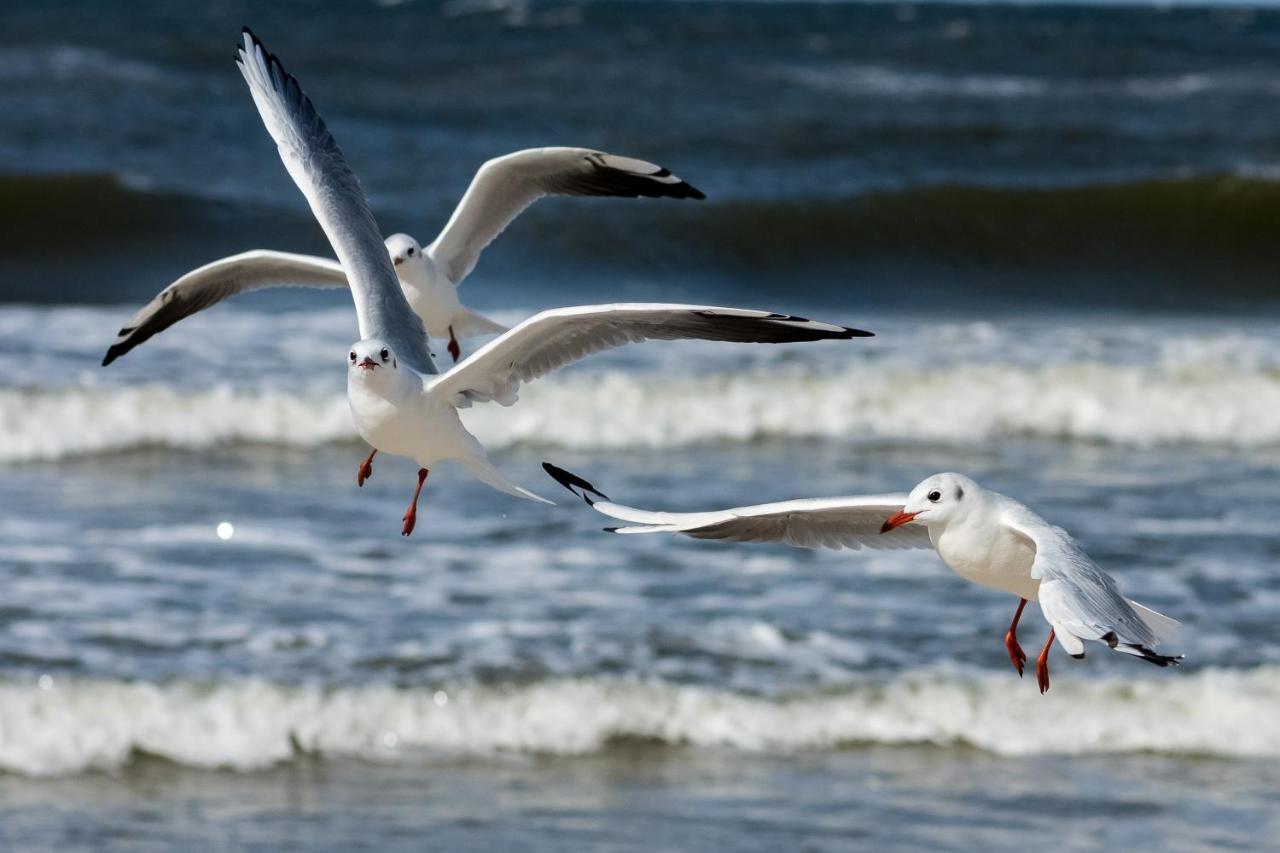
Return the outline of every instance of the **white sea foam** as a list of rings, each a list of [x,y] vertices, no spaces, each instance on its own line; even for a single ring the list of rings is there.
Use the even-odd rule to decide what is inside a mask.
[[[712,442],[741,442],[772,438],[923,441],[964,444],[1014,437],[1145,446],[1199,444],[1253,447],[1280,444],[1280,374],[1267,364],[1234,363],[1214,358],[1186,359],[1171,357],[1162,364],[1119,366],[1090,361],[1037,367],[1008,363],[893,368],[862,362],[840,368],[777,366],[677,377],[649,370],[577,373],[527,387],[516,407],[477,406],[464,417],[491,449],[523,445],[581,448],[673,447]],[[0,390],[0,461],[52,459],[148,446],[197,449],[225,443],[258,442],[308,447],[356,437],[341,394],[276,390],[241,391],[227,385],[190,393],[161,384],[123,388],[87,387],[48,391]]]
[[[0,431],[6,438],[0,445],[0,461],[46,460],[152,446],[198,449],[224,443],[255,442],[311,446],[355,437],[345,397],[317,394],[294,394],[281,391],[243,392],[224,385],[198,392],[185,392],[170,386],[152,384],[125,388],[82,387],[48,391],[0,389]]]
[[[1046,699],[1028,683],[1005,674],[912,673],[887,683],[852,687],[839,692],[770,699],[661,682],[608,679],[563,680],[510,688],[286,687],[256,680],[213,685],[62,681],[44,677],[33,683],[0,687],[0,769],[37,777],[123,767],[140,752],[192,767],[252,770],[287,761],[300,752],[337,759],[418,760],[435,753],[481,756],[504,752],[575,755],[598,752],[619,739],[641,739],[668,745],[787,753],[852,747],[863,744],[965,746],[1005,755],[1155,753],[1228,757],[1280,758],[1280,667],[1253,670],[1162,674],[1136,681],[1081,681],[1064,674]]]

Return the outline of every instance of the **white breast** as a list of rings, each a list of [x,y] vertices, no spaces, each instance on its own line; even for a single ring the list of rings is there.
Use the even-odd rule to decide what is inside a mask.
[[[419,419],[414,415],[418,406],[412,396],[398,392],[398,386],[383,387],[356,374],[348,374],[348,402],[357,431],[371,445],[381,451],[414,457],[414,445],[419,441],[419,431],[414,425]]]
[[[421,318],[429,337],[448,340],[450,327],[464,310],[457,295],[457,288],[437,269],[429,258],[423,257],[417,262],[404,264],[397,270],[403,291],[411,307]]]
[[[939,532],[930,529],[931,539],[940,557],[959,576],[974,583],[1008,592],[1033,601],[1037,599],[1039,582],[1029,577],[1035,554],[1033,546],[999,523],[977,524],[948,525]]]

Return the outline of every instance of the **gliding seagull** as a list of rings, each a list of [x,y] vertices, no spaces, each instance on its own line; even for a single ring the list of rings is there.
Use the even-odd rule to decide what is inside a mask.
[[[1113,579],[1094,564],[1065,531],[1046,522],[1022,503],[984,488],[962,474],[942,473],[924,480],[907,495],[900,494],[799,500],[709,512],[677,513],[646,511],[614,503],[586,480],[546,462],[543,469],[598,512],[631,525],[606,529],[619,533],[677,533],[700,539],[755,542],[778,541],[804,547],[851,548],[932,548],[957,575],[975,583],[1015,594],[1021,599],[1004,642],[1013,665],[1021,677],[1026,657],[1016,639],[1017,626],[1027,601],[1037,601],[1051,630],[1037,661],[1037,680],[1042,694],[1049,689],[1048,656],[1055,640],[1076,660],[1085,657],[1084,640],[1101,641],[1113,649],[1163,667],[1177,664],[1182,658],[1157,654],[1153,649],[1178,631],[1180,623],[1124,597]]]
[[[302,191],[349,277],[361,338],[348,353],[348,400],[358,432],[375,448],[415,459],[419,465],[417,488],[403,519],[402,533],[409,536],[415,524],[417,501],[431,465],[446,459],[458,461],[478,479],[503,492],[534,500],[545,500],[509,481],[495,468],[477,439],[462,425],[457,409],[479,402],[515,403],[517,386],[597,351],[650,339],[690,339],[777,343],[850,338],[870,333],[769,312],[685,305],[633,304],[570,307],[541,312],[490,342],[440,375],[427,350],[421,321],[406,301],[375,222],[356,179],[324,123],[297,82],[246,27],[236,60],[261,116],[291,177]],[[368,475],[372,452],[360,467],[360,479]]]
[[[394,234],[384,242],[407,300],[432,338],[448,339],[448,351],[456,363],[461,353],[457,338],[505,332],[507,328],[462,305],[456,289],[475,267],[481,253],[529,204],[550,195],[705,199],[703,193],[662,167],[645,161],[581,148],[549,147],[524,150],[493,159],[482,165],[442,232],[425,248],[408,234]],[[240,293],[273,287],[294,286],[323,288],[348,287],[348,281],[341,265],[329,258],[259,249],[223,258],[190,271],[166,287],[128,320],[103,358],[103,367],[182,319]]]

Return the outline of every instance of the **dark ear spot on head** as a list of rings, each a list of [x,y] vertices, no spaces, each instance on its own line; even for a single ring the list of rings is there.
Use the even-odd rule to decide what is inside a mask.
[[[962,499],[964,495],[964,492],[962,487],[958,485],[957,487],[956,498],[958,500]]]
[[[394,358],[393,358],[392,362],[393,366],[393,368],[397,368],[398,366],[398,360]]]

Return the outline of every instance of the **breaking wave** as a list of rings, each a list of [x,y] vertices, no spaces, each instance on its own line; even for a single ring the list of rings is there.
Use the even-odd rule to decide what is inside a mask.
[[[655,448],[782,439],[953,443],[967,445],[1005,437],[1140,446],[1191,444],[1254,447],[1280,444],[1280,372],[1269,366],[1208,362],[1118,366],[1099,362],[1076,362],[1040,367],[1001,363],[895,369],[867,361],[839,368],[769,368],[672,377],[648,371],[581,373],[526,388],[515,407],[479,406],[464,413],[465,421],[491,449],[525,446],[588,449]],[[203,391],[183,391],[168,385],[151,384],[124,388],[90,387],[56,390],[0,389],[0,461],[52,460],[139,448],[164,447],[185,450],[245,442],[307,447],[356,439],[344,395],[324,392],[246,391],[223,384]]]
[[[753,281],[757,298],[789,291],[765,283],[805,275],[804,292],[809,303],[878,304],[908,285],[912,294],[953,302],[977,297],[1073,303],[1255,310],[1276,304],[1273,272],[1280,264],[1274,225],[1280,198],[1275,163],[1241,164],[1239,174],[1042,186],[952,185],[836,189],[834,194],[755,199],[714,197],[704,205],[667,206],[658,218],[644,205],[617,207],[606,218],[584,205],[531,209],[503,243],[511,248],[485,263],[491,276],[519,284],[523,299],[531,275],[550,274],[561,300],[566,282],[598,294],[600,281],[622,270],[652,276],[655,269],[674,270],[682,288],[693,271],[711,277],[699,290],[739,280]],[[273,244],[328,252],[303,208],[267,207],[224,194],[215,200],[172,190],[147,190],[120,177],[104,175],[0,176],[0,248],[10,260],[16,295],[33,303],[134,302],[200,261],[257,245],[270,232]],[[92,275],[63,256],[66,233],[86,234],[82,244],[100,266]]]
[[[45,675],[38,684],[0,686],[0,769],[40,777],[124,767],[139,753],[198,768],[259,769],[307,755],[377,761],[411,760],[436,754],[481,756],[502,752],[567,755],[594,754],[623,739],[672,747],[710,747],[783,753],[877,745],[968,747],[1003,755],[1160,753],[1174,755],[1265,758],[1280,757],[1280,730],[1273,724],[1280,697],[1280,668],[1268,667],[1245,671],[1213,670],[1140,680],[1058,681],[1048,698],[1013,677],[916,672],[882,683],[852,686],[836,692],[766,698],[656,681],[589,678],[507,687],[422,688],[285,686],[262,681],[157,684],[98,681],[56,683]]]

